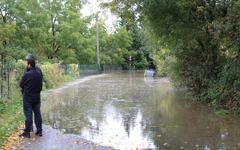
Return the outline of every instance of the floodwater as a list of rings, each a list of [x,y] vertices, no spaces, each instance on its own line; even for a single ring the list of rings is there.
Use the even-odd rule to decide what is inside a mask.
[[[54,128],[59,130],[63,133],[75,134],[100,145],[113,147],[119,149],[148,149],[177,150],[185,149],[192,150],[236,150],[240,149],[240,121],[234,117],[222,118],[215,115],[207,106],[189,102],[182,91],[174,89],[170,81],[166,78],[161,78],[155,79],[143,77],[143,73],[131,72],[117,73],[103,75],[93,78],[86,77],[83,81],[66,87],[54,90],[48,93],[42,107],[44,122]]]

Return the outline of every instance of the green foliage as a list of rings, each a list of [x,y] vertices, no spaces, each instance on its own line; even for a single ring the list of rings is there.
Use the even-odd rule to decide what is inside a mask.
[[[152,58],[150,57],[150,53],[148,47],[145,42],[146,37],[144,31],[144,27],[141,23],[141,20],[139,16],[139,11],[140,1],[134,0],[129,1],[127,0],[120,1],[116,0],[111,1],[113,2],[108,3],[104,3],[103,6],[104,7],[110,8],[113,13],[117,14],[120,18],[120,23],[119,23],[121,27],[125,27],[128,34],[131,38],[132,39],[131,46],[130,44],[127,48],[128,52],[128,57],[126,54],[125,56],[125,60],[127,63],[129,56],[132,56],[132,60],[131,65],[135,67],[137,69],[146,69],[152,67],[153,69]],[[128,68],[129,64],[126,63],[123,67]]]
[[[12,133],[11,132],[19,127],[19,125],[23,120],[22,107],[20,93],[15,91],[15,94],[11,96],[12,100],[12,101],[8,103],[0,103],[0,140],[0,149],[7,136],[10,136],[8,135]]]
[[[15,64],[15,74],[16,72],[15,79],[16,81],[20,81],[26,67],[26,62],[22,60],[18,60]]]
[[[41,64],[38,66],[42,69],[43,75],[43,80],[44,86],[43,84],[44,89],[47,89],[56,87],[67,81],[78,78],[80,75],[79,68],[78,70],[78,65],[76,64],[63,65],[55,63],[56,64],[47,63],[43,63],[45,64]],[[15,65],[15,75],[11,82],[12,82],[15,87],[18,87],[19,85],[19,81],[20,81],[23,74],[24,70],[26,66],[26,62],[22,60],[18,60]]]
[[[227,110],[219,110],[215,112],[216,115],[220,117],[227,117],[229,113]]]
[[[131,45],[132,41],[132,39],[130,35],[124,27],[121,28],[117,30],[116,33],[115,33],[107,35],[107,33],[103,31],[101,33],[101,38],[102,36],[100,43],[102,46],[101,53],[102,51],[101,58],[101,63],[104,64],[109,64],[127,66],[128,64],[128,57],[132,54],[129,50],[128,52],[128,47]]]
[[[63,82],[66,82],[67,80],[67,76],[65,74],[63,69],[61,68],[60,68],[59,64],[45,64],[40,66],[42,70],[44,77],[44,87],[47,88],[52,88],[58,86]]]
[[[68,75],[72,78],[77,79],[75,78],[79,78],[80,74],[80,72],[77,64],[71,64],[67,67],[69,67],[68,70]]]
[[[239,44],[238,39],[240,33],[239,28],[240,26],[239,21],[235,21],[239,18],[239,14],[237,11],[240,5],[238,1],[190,1],[182,0],[178,1],[170,0],[151,0],[147,1],[143,1],[141,11],[145,22],[153,29],[156,36],[163,43],[163,47],[170,50],[170,54],[175,57],[174,66],[170,72],[177,80],[180,84],[187,87],[198,100],[207,102],[217,108],[221,108],[235,110],[240,107],[239,100],[239,83],[240,79],[239,72]],[[157,58],[157,63],[164,66],[164,62],[161,58]],[[165,56],[159,52],[159,56]]]
[[[94,25],[92,25],[93,16],[87,17],[82,17],[80,11],[82,7],[82,1],[77,0],[61,1],[53,1],[23,0],[19,1],[13,0],[8,1],[1,1],[0,4],[0,56],[6,57],[7,56],[11,56],[16,60],[23,59],[26,54],[31,53],[37,56],[40,62],[46,62],[68,64],[76,63],[81,64],[96,64],[96,30]],[[126,49],[129,51],[130,43],[132,44],[132,39],[124,27],[117,29],[116,33],[107,33],[102,20],[100,27],[100,49],[104,52],[100,54],[102,58],[102,63],[126,65],[127,58],[125,58],[127,54]]]

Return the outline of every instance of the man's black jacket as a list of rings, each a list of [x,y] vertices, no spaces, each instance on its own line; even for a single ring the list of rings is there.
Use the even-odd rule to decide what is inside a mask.
[[[43,78],[43,74],[42,71],[38,65],[37,63],[35,66],[35,68],[41,75]],[[24,73],[30,70],[26,67],[24,71]]]
[[[35,69],[37,68],[31,68],[29,71],[25,72],[20,83],[20,87],[22,88],[23,92],[23,99],[28,101],[31,102],[40,102],[40,93],[42,89],[42,75]]]

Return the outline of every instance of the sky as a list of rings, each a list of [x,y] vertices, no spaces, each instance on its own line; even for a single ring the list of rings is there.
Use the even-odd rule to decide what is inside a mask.
[[[106,24],[107,31],[111,32],[115,31],[114,23],[115,24],[116,24],[119,18],[115,15],[108,9],[109,10],[103,10],[103,9],[99,7],[99,4],[103,2],[111,2],[111,0],[99,0],[99,2],[96,1],[98,0],[87,0],[87,2],[83,7],[81,11],[81,14],[82,12],[83,16],[87,16],[91,15],[95,13],[99,10],[100,14],[99,12],[99,17],[104,20],[105,20],[105,24]]]

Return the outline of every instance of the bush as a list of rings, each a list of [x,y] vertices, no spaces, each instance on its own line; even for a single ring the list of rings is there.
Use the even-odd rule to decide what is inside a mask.
[[[80,76],[79,73],[78,65],[76,64],[70,64],[69,67],[69,73],[70,77],[74,78],[78,78]]]
[[[44,89],[52,88],[58,86],[62,83],[67,81],[71,79],[75,79],[75,78],[79,77],[78,65],[74,64],[67,65],[63,65],[67,68],[66,70],[62,67],[60,66],[63,66],[57,63],[53,64],[47,63],[43,63],[45,64],[39,64],[39,66],[42,70],[44,78],[43,79],[43,85]],[[23,74],[24,70],[26,66],[26,62],[22,60],[18,60],[15,66],[15,76],[13,82],[17,87],[19,82],[20,81]]]
[[[43,88],[46,89],[52,88],[58,86],[64,82],[74,79],[78,78],[79,76],[78,64],[62,65],[61,65],[57,63],[53,64],[49,63],[45,63],[43,64],[39,64],[39,66],[42,70],[43,74]],[[26,62],[22,60],[18,60],[15,65],[15,71],[14,69],[15,75],[12,81],[11,81],[13,85],[15,85],[17,88],[20,81],[23,74],[24,70],[26,66]]]
[[[65,70],[61,68],[59,64],[47,64],[43,65],[40,65],[41,70],[42,68],[43,76],[43,87],[46,89],[52,88],[58,86],[62,83],[67,81],[68,79],[64,71]]]

